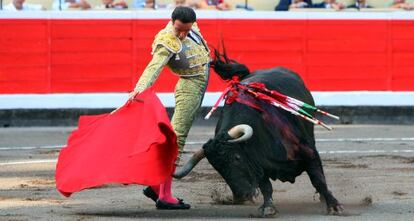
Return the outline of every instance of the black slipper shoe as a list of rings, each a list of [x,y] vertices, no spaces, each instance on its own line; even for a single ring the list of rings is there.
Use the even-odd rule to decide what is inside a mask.
[[[147,187],[143,189],[143,194],[147,197],[151,199],[155,202],[157,202],[158,196],[156,192],[154,191],[153,190],[150,186]]]
[[[191,207],[191,205],[186,203],[181,199],[178,200],[180,201],[176,204],[169,203],[158,199],[156,203],[156,208],[162,210],[179,210],[190,209]]]

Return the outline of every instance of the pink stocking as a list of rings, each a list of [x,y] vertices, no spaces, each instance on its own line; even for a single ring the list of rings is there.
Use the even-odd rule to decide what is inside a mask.
[[[172,196],[172,190],[171,192],[172,186],[172,177],[170,177],[164,182],[166,183],[160,184],[159,189],[159,199],[165,202],[171,203],[174,204],[178,204],[178,200]]]

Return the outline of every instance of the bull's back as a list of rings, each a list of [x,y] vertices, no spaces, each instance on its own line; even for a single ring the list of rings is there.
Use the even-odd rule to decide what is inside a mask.
[[[277,91],[288,96],[295,98],[309,104],[314,105],[314,101],[312,96],[310,92],[306,87],[303,81],[299,75],[292,71],[288,69],[281,67],[256,71],[241,81],[246,83],[253,82],[260,82],[265,84],[268,89]],[[296,127],[298,132],[298,136],[305,140],[307,140],[307,144],[311,146],[312,148],[316,148],[314,138],[314,125],[306,120],[299,118],[291,114],[284,111],[280,112],[285,114],[291,123],[292,127]],[[314,113],[315,112],[309,111],[313,116]]]
[[[275,68],[262,70],[258,70],[254,72],[246,78],[241,81],[244,82],[261,82],[265,84],[268,89],[275,90],[288,96],[293,97],[309,104],[314,105],[314,101],[311,94],[305,85],[303,81],[299,75],[288,69],[281,67]]]

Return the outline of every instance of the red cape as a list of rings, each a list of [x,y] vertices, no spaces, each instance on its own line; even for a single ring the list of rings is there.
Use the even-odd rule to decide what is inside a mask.
[[[73,193],[88,188],[95,187],[110,183],[153,185],[157,185],[164,182],[166,178],[172,174],[175,168],[174,163],[178,153],[176,138],[165,109],[153,91],[149,89],[135,97],[135,101],[129,102],[113,114],[106,114],[80,117],[78,128],[69,137],[67,146],[61,150],[56,167],[56,185],[59,192],[68,197]]]

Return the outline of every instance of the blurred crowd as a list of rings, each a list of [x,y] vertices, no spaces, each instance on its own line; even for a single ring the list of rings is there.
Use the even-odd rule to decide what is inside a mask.
[[[114,10],[137,9],[172,9],[178,6],[187,6],[196,9],[227,10],[241,9],[254,10],[254,8],[248,5],[248,0],[244,0],[244,4],[237,4],[233,5],[225,0],[173,0],[168,4],[164,4],[155,0],[126,0],[53,0],[51,10],[89,10],[93,9],[98,10],[103,10],[110,9]],[[340,11],[346,9],[354,9],[375,8],[366,0],[354,0],[352,4],[346,5],[335,0],[326,0],[314,2],[311,0],[276,0],[275,5],[276,3],[275,11],[284,11],[306,9],[328,9],[336,11]],[[9,2],[4,5],[5,0],[0,0],[2,3],[2,10],[10,11],[33,10],[46,10],[47,8],[41,4],[37,4],[31,3],[34,0],[30,0],[30,3],[25,2],[27,0],[9,0]],[[405,0],[390,0],[389,9],[414,10],[414,3],[411,3]]]
[[[312,0],[280,0],[279,4],[275,8],[276,11],[286,11],[294,9],[307,8],[331,9],[337,11],[339,11],[348,8],[356,9],[371,8],[375,8],[369,4],[367,0],[355,0],[352,4],[348,5],[344,5],[344,4],[335,0],[325,0],[321,2],[317,3],[312,3]],[[394,8],[408,10],[414,10],[414,4],[410,3],[405,0],[393,0],[389,6],[390,8]]]
[[[169,4],[165,4],[159,3],[154,0],[134,0],[129,4],[124,0],[100,0],[99,4],[94,5],[88,0],[53,0],[52,10],[69,10],[74,9],[85,10],[96,9],[100,10],[105,9],[119,10],[128,9],[172,9],[178,6],[188,6],[197,9],[231,10],[232,6],[228,3],[223,0],[174,0]],[[10,11],[31,10],[47,10],[42,4],[26,3],[25,0],[11,0],[11,2],[7,4],[2,6],[2,10]]]

